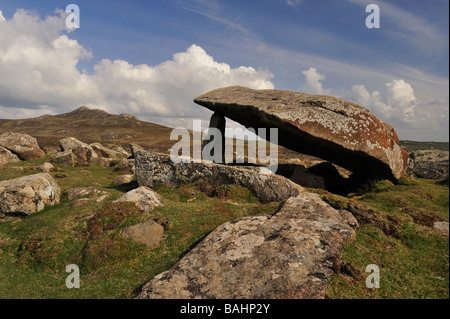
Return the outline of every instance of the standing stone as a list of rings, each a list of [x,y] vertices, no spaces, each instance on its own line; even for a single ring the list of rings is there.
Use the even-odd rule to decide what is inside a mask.
[[[203,160],[213,161],[217,163],[225,164],[225,128],[226,122],[225,118],[221,113],[215,112],[211,117],[209,126],[209,130],[207,138],[205,138],[202,148],[202,156]],[[221,154],[217,154],[218,151],[221,151]],[[220,136],[217,135],[220,133]]]

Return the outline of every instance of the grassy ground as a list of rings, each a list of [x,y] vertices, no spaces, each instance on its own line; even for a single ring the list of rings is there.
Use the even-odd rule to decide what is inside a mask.
[[[94,165],[86,168],[59,167],[60,171],[51,173],[63,190],[62,202],[22,220],[0,223],[0,298],[131,298],[137,294],[141,285],[154,276],[169,268],[206,235],[224,222],[245,216],[268,214],[276,210],[280,203],[262,204],[246,189],[234,185],[215,188],[207,185],[188,184],[177,188],[159,186],[154,189],[162,196],[164,205],[147,215],[140,213],[133,204],[111,204],[123,193],[138,186],[136,182],[118,187],[111,185],[114,177],[125,173]],[[355,241],[346,245],[337,263],[336,272],[327,289],[327,298],[449,298],[449,234],[433,228],[434,222],[440,220],[449,221],[449,200],[448,185],[428,180],[402,178],[397,185],[382,180],[368,192],[351,198],[334,195],[325,191],[313,190],[336,208],[349,210],[356,216],[360,224]],[[165,227],[164,240],[159,247],[152,249],[121,236],[121,229],[151,218]],[[77,207],[70,207],[65,191],[70,188],[89,186],[95,183],[98,189],[108,193],[110,198],[100,203],[91,202]],[[34,169],[45,160],[10,164],[0,168],[0,181],[36,173]],[[64,271],[67,264],[77,264],[81,271],[81,289],[67,289],[64,282],[69,274]],[[380,288],[372,290],[365,287],[366,267],[369,263],[380,266]],[[24,167],[23,171],[13,167]]]
[[[346,245],[341,255],[338,272],[333,277],[327,290],[327,298],[449,298],[449,233],[433,229],[434,221],[449,221],[449,193],[448,186],[435,181],[418,179],[402,178],[397,185],[384,181],[374,186],[371,191],[352,200],[334,195],[320,192],[324,198],[337,208],[346,208],[353,212],[360,224],[356,240]],[[377,264],[380,269],[380,289],[368,289],[365,284],[366,277],[370,275],[364,271],[369,264]]]
[[[87,168],[74,168],[60,167],[63,171],[51,173],[65,192],[68,188],[89,186],[93,183],[97,183],[97,188],[110,194],[109,199],[100,203],[90,202],[80,207],[71,207],[65,193],[59,205],[51,206],[22,220],[0,223],[0,298],[133,298],[137,293],[141,285],[156,275],[170,267],[207,234],[223,223],[240,217],[270,213],[276,210],[278,203],[262,204],[246,189],[233,185],[220,187],[216,189],[208,189],[210,196],[201,191],[206,185],[187,184],[178,188],[164,187],[156,187],[155,190],[162,196],[164,205],[147,215],[139,212],[133,204],[110,204],[129,189],[137,187],[137,183],[133,182],[121,187],[114,187],[111,182],[114,177],[123,173],[94,165]],[[154,249],[148,249],[143,245],[121,236],[121,231],[124,227],[139,223],[152,218],[164,226],[165,232],[162,244]],[[17,163],[2,167],[0,171],[0,180],[3,180],[36,173],[33,169],[43,161]],[[67,289],[64,282],[69,274],[64,271],[67,264],[78,264],[81,272],[81,289]],[[24,167],[23,171],[11,167]]]

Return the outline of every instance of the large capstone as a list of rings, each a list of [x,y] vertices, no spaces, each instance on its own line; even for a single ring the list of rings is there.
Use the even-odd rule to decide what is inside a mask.
[[[311,95],[299,92],[280,90],[255,90],[240,86],[232,86],[211,91],[196,98],[194,102],[237,122],[248,128],[278,128],[278,138],[279,144],[295,151],[324,159],[361,175],[393,179],[398,179],[403,175],[407,166],[408,158],[407,152],[400,148],[397,135],[393,127],[375,117],[373,113],[363,107],[351,102],[334,97],[319,95]]]

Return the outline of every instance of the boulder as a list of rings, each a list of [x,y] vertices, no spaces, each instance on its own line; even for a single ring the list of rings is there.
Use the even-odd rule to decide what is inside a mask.
[[[72,149],[68,149],[68,150],[54,154],[50,159],[50,162],[60,164],[60,165],[75,166],[76,164],[76,156],[73,154]]]
[[[0,166],[2,166],[9,163],[13,163],[20,162],[20,160],[16,155],[12,153],[7,149],[3,148],[5,147],[0,146]]]
[[[42,210],[45,206],[59,203],[60,199],[61,191],[59,187],[52,177],[47,173],[40,173],[34,175],[26,176],[10,180],[2,181],[0,183],[0,217],[24,217]]]
[[[40,166],[39,166],[37,170],[40,172],[47,173],[52,172],[54,170],[54,166],[50,163],[46,162],[44,163]]]
[[[144,285],[137,298],[142,299],[146,298],[155,299],[163,298],[190,299],[251,299],[292,298],[323,298],[327,282],[333,273],[333,264],[343,244],[355,237],[356,220],[349,212],[336,210],[321,200],[317,194],[303,193],[295,197],[289,198],[278,212],[271,216],[246,217],[223,224],[211,233],[201,242],[170,269],[156,276]]]
[[[146,222],[125,228],[122,232],[122,235],[130,238],[145,245],[150,249],[154,248],[158,246],[162,240],[164,232],[164,228],[162,226],[151,220],[146,221]]]
[[[122,153],[123,154],[125,158],[127,158],[131,156],[132,155],[123,148],[123,147],[115,145],[115,146],[112,147],[111,150]]]
[[[174,163],[168,155],[157,153],[147,150],[135,151],[136,178],[140,186],[146,186],[151,188],[159,184],[170,185],[178,185],[184,183],[196,182],[200,180],[213,185],[232,184],[237,183],[247,188],[262,202],[283,201],[292,196],[296,196],[303,191],[302,187],[286,178],[275,174],[268,174],[260,173],[260,169],[256,167],[254,169],[232,166],[216,164],[212,162],[193,162],[191,161]]]
[[[0,146],[1,146],[9,150],[23,160],[36,160],[41,159],[45,157],[45,153],[39,146],[36,139],[30,135],[18,133],[7,132],[0,135]]]
[[[92,143],[90,145],[96,153],[98,155],[105,158],[116,159],[120,159],[127,158],[125,157],[127,156],[120,152],[109,149],[103,146],[102,144],[98,143]]]
[[[113,181],[113,184],[117,186],[129,183],[132,181],[134,176],[132,175],[118,175],[120,176],[116,176]]]
[[[99,158],[97,154],[91,146],[73,137],[69,137],[59,141],[60,146],[63,152],[70,150],[76,157],[75,166],[89,166],[93,159]]]
[[[128,192],[115,201],[118,202],[123,202],[125,201],[130,202],[134,202],[139,209],[145,212],[150,212],[155,208],[163,205],[161,202],[161,196],[148,187],[143,186],[132,190]]]
[[[448,178],[449,172],[449,151],[431,150],[418,150],[410,153],[410,162],[406,174],[412,177],[416,177],[428,179],[432,179],[436,180]]]
[[[135,160],[133,159],[124,159],[121,161],[116,165],[115,170],[124,170],[129,172],[134,175],[135,173]]]
[[[108,193],[99,190],[94,187],[79,187],[77,188],[68,189],[67,191],[68,199],[71,200],[77,199],[83,197],[90,196],[94,196],[107,195]]]
[[[278,138],[279,144],[297,152],[314,156],[324,159],[358,174],[375,176],[392,179],[401,178],[407,166],[408,154],[400,147],[398,137],[393,127],[377,118],[367,109],[354,103],[333,97],[320,95],[311,95],[299,92],[279,90],[254,90],[239,86],[233,86],[214,90],[196,98],[194,102],[231,119],[247,127],[257,128],[278,128]]]

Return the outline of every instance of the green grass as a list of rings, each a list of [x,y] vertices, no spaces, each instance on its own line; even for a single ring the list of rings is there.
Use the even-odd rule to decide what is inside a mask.
[[[162,196],[164,205],[148,214],[140,213],[133,204],[110,204],[126,191],[137,186],[136,181],[120,187],[112,186],[112,179],[124,172],[114,172],[112,168],[104,168],[94,165],[84,168],[77,168],[58,166],[59,171],[51,173],[63,191],[62,203],[49,207],[24,219],[0,223],[0,298],[132,298],[139,292],[139,288],[150,279],[173,265],[200,240],[210,232],[223,223],[241,217],[272,213],[278,208],[278,203],[262,204],[246,189],[236,185],[222,186],[216,189],[214,196],[208,196],[199,190],[205,185],[187,184],[177,188],[160,186],[154,190]],[[158,248],[150,249],[143,245],[121,235],[122,228],[142,222],[151,218],[165,227],[164,239]],[[65,191],[70,188],[87,186],[98,182],[97,188],[110,194],[109,198],[101,203],[90,202],[82,206],[70,207]],[[4,166],[0,171],[0,181],[36,173],[35,168],[46,160],[17,163]],[[64,282],[69,274],[65,272],[65,267],[72,263],[80,266],[81,276],[81,289],[67,289]],[[11,166],[24,167],[23,171],[12,169]],[[64,175],[67,178],[55,178]]]
[[[346,245],[341,253],[340,262],[344,270],[335,274],[330,282],[327,291],[327,298],[431,298],[436,299],[449,298],[449,235],[430,227],[435,220],[449,220],[449,198],[448,187],[435,181],[418,179],[402,178],[396,186],[384,181],[379,183],[373,187],[371,191],[353,200],[323,193],[321,195],[334,205],[344,208],[353,203],[372,209],[379,213],[377,217],[381,225],[389,225],[393,233],[388,233],[374,223],[361,224],[356,236],[356,240]],[[368,289],[365,285],[365,279],[369,274],[365,270],[368,264],[377,264],[380,268],[380,289]]]

